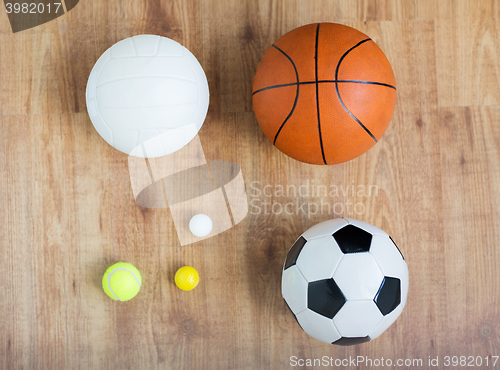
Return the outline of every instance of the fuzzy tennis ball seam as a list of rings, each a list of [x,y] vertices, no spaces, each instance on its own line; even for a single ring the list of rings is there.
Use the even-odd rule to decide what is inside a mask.
[[[103,289],[108,296],[114,300],[121,301],[127,301],[133,298],[139,293],[142,283],[142,279],[139,271],[131,264],[123,262],[120,262],[108,267],[103,277],[102,282]]]

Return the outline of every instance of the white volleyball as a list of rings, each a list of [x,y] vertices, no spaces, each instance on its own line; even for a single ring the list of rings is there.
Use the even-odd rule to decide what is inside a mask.
[[[86,93],[87,109],[94,127],[104,140],[117,149],[129,155],[151,158],[167,155],[180,149],[194,138],[200,129],[206,117],[209,103],[209,90],[206,76],[199,62],[190,51],[178,43],[168,38],[154,35],[140,35],[122,40],[106,50],[96,63],[89,77]]]

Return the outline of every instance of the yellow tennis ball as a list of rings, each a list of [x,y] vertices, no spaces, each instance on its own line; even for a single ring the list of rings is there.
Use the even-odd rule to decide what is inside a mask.
[[[184,291],[188,291],[194,289],[198,285],[199,281],[199,275],[196,269],[190,266],[184,266],[177,270],[174,280],[177,287]]]
[[[140,289],[142,283],[142,279],[140,273],[132,264],[123,262],[118,262],[107,269],[103,277],[102,282],[103,290],[108,296],[114,300],[123,301],[128,301],[137,295]]]

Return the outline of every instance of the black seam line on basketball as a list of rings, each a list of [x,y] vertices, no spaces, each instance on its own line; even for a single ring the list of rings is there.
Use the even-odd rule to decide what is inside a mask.
[[[388,87],[397,90],[395,86],[389,84],[378,82],[373,81],[353,80],[319,80],[318,83],[350,83],[369,84],[378,85]],[[277,88],[284,87],[293,86],[297,84],[297,83],[290,83],[284,84],[274,85],[259,89],[253,92],[252,95],[264,91]],[[301,85],[314,84],[317,82],[315,81],[303,81],[298,83],[299,84]]]
[[[355,80],[320,80],[319,83],[353,83],[366,84],[370,84],[388,87],[397,90],[395,86],[389,84],[378,82],[373,81]]]
[[[273,85],[263,88],[257,90],[252,93],[252,95],[253,95],[260,92],[272,89],[283,87],[294,86],[298,84],[301,85],[311,84],[315,84],[315,81],[307,81],[305,82],[298,82],[289,83],[285,84]]]
[[[377,144],[377,140],[375,137],[366,126],[363,125],[360,120],[353,115],[347,108],[341,99],[338,87],[338,82],[335,82],[335,86],[337,94],[337,96],[342,106],[347,113],[366,131],[373,139]],[[369,38],[359,42],[355,45],[346,51],[341,57],[337,65],[335,73],[335,80],[338,81],[338,74],[340,65],[343,60],[347,55],[349,53],[354,49],[366,42],[372,40]]]
[[[273,44],[272,46],[282,53],[292,64],[293,67],[295,71],[296,77],[296,83],[295,83],[297,87],[295,100],[292,108],[290,112],[281,125],[276,134],[272,145],[276,145],[276,141],[282,129],[286,123],[292,115],[296,107],[298,99],[299,93],[299,85],[300,87],[298,72],[295,64],[289,55],[288,55],[282,50],[277,46]]]
[[[316,31],[315,44],[315,76],[316,98],[317,115],[318,125],[318,130],[322,157],[325,165],[327,164],[325,156],[322,138],[320,118],[319,92],[318,65],[318,53],[319,33],[320,23],[318,23]]]

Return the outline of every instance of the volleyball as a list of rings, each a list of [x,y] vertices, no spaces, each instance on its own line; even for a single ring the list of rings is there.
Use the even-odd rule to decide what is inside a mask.
[[[168,38],[154,35],[139,35],[122,40],[112,46],[102,54],[91,71],[87,84],[86,95],[87,109],[91,120],[96,130],[104,140],[115,148],[127,154],[144,158],[151,158],[163,156],[179,150],[194,138],[203,124],[207,113],[209,102],[209,91],[207,79],[202,67],[194,55],[186,48],[175,41]]]

